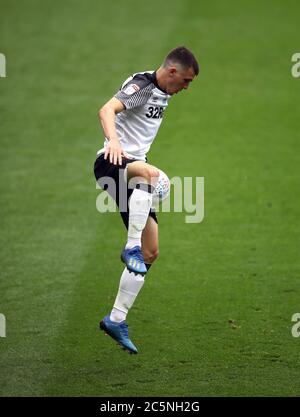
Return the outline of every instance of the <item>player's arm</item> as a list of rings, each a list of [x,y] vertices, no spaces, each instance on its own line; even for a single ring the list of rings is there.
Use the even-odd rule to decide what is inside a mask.
[[[122,148],[116,131],[115,120],[115,115],[126,109],[121,101],[114,97],[113,96],[99,111],[99,116],[103,131],[105,136],[110,142],[107,144],[104,156],[105,160],[109,156],[110,163],[113,163],[115,166],[118,162],[121,166],[122,160],[122,156],[125,156]]]

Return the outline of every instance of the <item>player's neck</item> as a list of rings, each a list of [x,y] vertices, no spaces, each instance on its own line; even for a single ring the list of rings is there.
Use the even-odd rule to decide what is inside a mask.
[[[160,89],[164,91],[166,91],[167,85],[166,75],[167,75],[164,68],[162,67],[160,67],[156,72],[156,77],[157,83]]]

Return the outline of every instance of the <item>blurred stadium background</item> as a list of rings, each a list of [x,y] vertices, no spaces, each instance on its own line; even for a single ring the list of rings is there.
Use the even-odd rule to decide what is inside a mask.
[[[0,78],[1,255],[0,312],[6,316],[8,337],[0,339],[0,396],[257,396],[300,395],[299,338],[292,337],[292,314],[300,312],[299,289],[299,184],[300,80],[291,76],[291,55],[300,51],[299,1],[215,1],[107,1],[0,0],[0,50],[7,58],[7,78]],[[156,69],[168,51],[179,44],[189,47],[199,59],[201,72],[188,91],[172,98],[161,129],[149,155],[151,162],[172,176],[205,176],[205,217],[201,224],[185,224],[184,213],[160,214],[160,257],[146,279],[146,284],[128,318],[132,338],[141,351],[134,358],[124,353],[98,331],[98,321],[112,307],[123,265],[118,258],[126,235],[118,214],[100,215],[95,208],[97,194],[93,173],[94,156],[103,141],[97,114],[99,107],[115,93],[123,81],[133,72]]]

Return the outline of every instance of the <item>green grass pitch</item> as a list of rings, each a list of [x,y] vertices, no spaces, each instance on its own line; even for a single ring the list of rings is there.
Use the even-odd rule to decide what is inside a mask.
[[[291,76],[291,55],[300,51],[299,13],[300,5],[298,1],[156,1],[70,1],[0,0],[0,52],[6,55],[7,77],[0,79],[0,196],[1,247],[0,312],[6,316],[7,338],[0,338],[0,396],[294,396],[300,394],[299,338],[292,337],[292,315],[300,310],[299,218],[300,80]],[[95,154],[103,142],[97,115],[99,107],[113,95],[123,81],[133,72],[157,68],[167,51],[182,44],[191,48],[199,59],[201,72],[190,88],[172,99],[161,128],[149,155],[150,161],[172,176],[205,176],[205,217],[201,224],[184,223],[185,213],[160,213],[160,257],[147,276],[145,285],[128,318],[130,333],[140,352],[137,356],[128,356],[98,330],[98,320],[111,309],[116,293],[122,268],[119,257],[126,235],[118,214],[99,214],[95,207],[97,194],[93,173]]]

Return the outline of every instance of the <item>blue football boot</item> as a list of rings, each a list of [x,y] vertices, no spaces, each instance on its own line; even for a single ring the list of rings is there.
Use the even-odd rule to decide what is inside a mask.
[[[106,315],[100,323],[100,329],[117,341],[120,346],[121,346],[123,350],[128,350],[132,354],[137,354],[138,350],[129,338],[128,333],[128,326],[125,321],[118,323],[111,321],[109,315]]]
[[[144,260],[142,252],[140,247],[138,246],[134,246],[133,248],[127,249],[124,248],[121,254],[121,259],[126,265],[129,271],[133,272],[137,274],[145,275],[147,273],[147,269]]]

